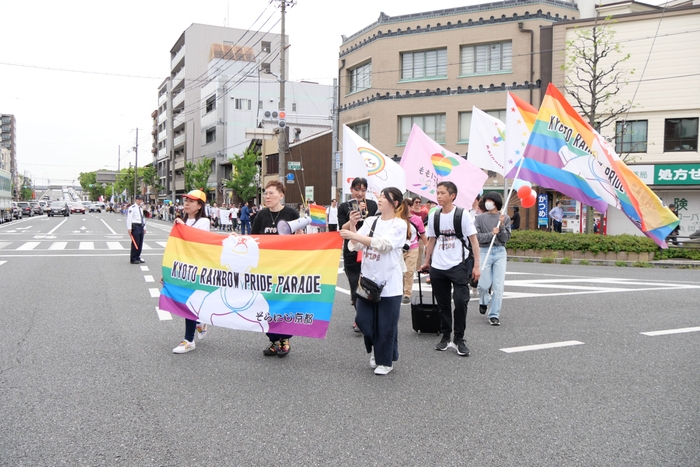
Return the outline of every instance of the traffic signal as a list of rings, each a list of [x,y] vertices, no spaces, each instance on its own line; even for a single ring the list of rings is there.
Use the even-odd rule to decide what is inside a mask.
[[[284,111],[280,111],[278,115],[279,119],[278,124],[279,128],[283,128],[282,129],[286,127],[286,122],[285,117],[286,119],[286,114]]]
[[[269,110],[264,112],[264,118],[271,119],[277,121],[278,127],[282,129],[286,127],[286,112],[282,111],[269,111]]]

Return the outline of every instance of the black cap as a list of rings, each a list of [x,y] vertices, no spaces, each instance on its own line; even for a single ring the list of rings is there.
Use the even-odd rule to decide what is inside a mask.
[[[135,199],[143,199],[142,195],[141,194],[137,194],[135,197]]]

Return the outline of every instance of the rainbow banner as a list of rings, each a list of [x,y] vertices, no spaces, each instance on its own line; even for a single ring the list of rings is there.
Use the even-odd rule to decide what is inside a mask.
[[[332,313],[342,241],[337,232],[316,234],[312,243],[303,235],[222,236],[176,223],[171,232],[164,254],[162,268],[164,286],[160,294],[159,308],[179,316],[209,324],[234,329],[320,338],[325,338]]]
[[[645,234],[663,248],[667,246],[664,240],[680,221],[647,186],[627,167],[607,141],[578,114],[554,85],[550,84],[539,111],[524,153],[520,178],[556,190],[595,208],[600,212],[606,212],[608,205],[618,208]]]
[[[319,205],[315,204],[311,204],[309,207],[309,214],[311,218],[311,226],[322,227],[326,227],[326,210],[324,206]]]

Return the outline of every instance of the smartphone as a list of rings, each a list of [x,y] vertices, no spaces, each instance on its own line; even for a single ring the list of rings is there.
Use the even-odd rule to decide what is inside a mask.
[[[355,200],[351,203],[352,207],[352,210],[357,211],[359,212],[360,210],[359,203]]]

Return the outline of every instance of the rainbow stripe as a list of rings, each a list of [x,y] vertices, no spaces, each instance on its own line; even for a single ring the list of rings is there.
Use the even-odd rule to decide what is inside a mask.
[[[326,227],[327,222],[326,221],[326,211],[324,207],[316,204],[310,204],[309,207],[309,212],[311,219],[311,225],[318,227]]]
[[[312,243],[303,235],[224,236],[177,224],[172,229],[164,254],[162,268],[164,283],[159,302],[160,309],[188,319],[194,319],[218,326],[240,329],[319,338],[325,338],[332,312],[342,240],[336,232],[316,234]],[[301,280],[308,286],[301,287]]]

